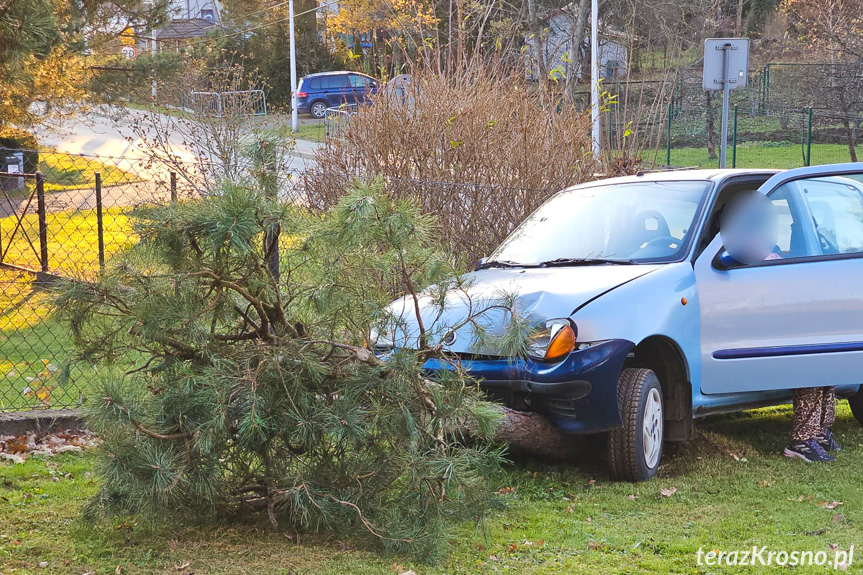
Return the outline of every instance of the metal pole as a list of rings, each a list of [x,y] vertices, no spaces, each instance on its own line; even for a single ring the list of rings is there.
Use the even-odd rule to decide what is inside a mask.
[[[39,231],[40,253],[40,259],[41,269],[44,273],[48,271],[48,256],[47,233],[46,211],[44,185],[44,175],[40,172],[36,172],[37,210]]]
[[[289,33],[290,55],[291,98],[292,111],[291,116],[292,133],[296,133],[298,129],[297,90],[296,52],[295,41],[294,8],[294,1],[290,0],[289,5]]]
[[[97,232],[98,254],[100,270],[104,271],[105,265],[104,228],[103,230],[103,206],[101,173],[97,172],[95,175],[96,212],[97,220]]]
[[[805,166],[811,166],[811,153],[812,135],[813,113],[813,108],[809,106],[807,113],[808,114],[807,129],[806,151],[805,158]]]
[[[592,129],[592,149],[595,160],[599,162],[601,149],[599,86],[600,77],[599,72],[599,54],[598,31],[598,0],[591,0],[591,107]]]
[[[170,172],[170,194],[172,203],[176,203],[178,199],[177,188],[177,176],[175,172]]]
[[[666,131],[666,166],[671,166],[671,127],[673,107],[673,101],[669,104],[668,113]]]
[[[721,134],[719,168],[725,168],[727,164],[727,149],[730,89],[729,66],[729,54],[730,44],[726,44],[722,49],[723,55],[723,94]]]
[[[732,168],[736,168],[736,156],[737,140],[738,118],[738,105],[734,105],[733,121],[732,144]]]

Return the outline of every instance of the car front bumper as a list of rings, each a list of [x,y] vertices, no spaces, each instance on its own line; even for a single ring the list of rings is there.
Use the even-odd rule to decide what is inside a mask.
[[[602,342],[572,352],[560,363],[547,363],[518,358],[479,358],[466,356],[461,358],[461,367],[480,382],[480,387],[491,397],[516,410],[537,412],[545,416],[561,430],[570,433],[593,433],[615,429],[622,425],[617,396],[617,382],[627,356],[635,345],[630,341],[617,339]],[[454,369],[451,365],[436,359],[427,362],[423,367],[430,372],[443,369]]]

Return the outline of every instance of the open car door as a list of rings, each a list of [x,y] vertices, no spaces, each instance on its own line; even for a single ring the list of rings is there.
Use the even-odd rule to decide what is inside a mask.
[[[758,189],[770,199],[778,228],[776,247],[769,258],[746,266],[729,258],[718,235],[694,262],[701,317],[701,393],[713,394],[835,385],[855,385],[863,383],[863,164],[842,164],[794,169],[776,174]]]

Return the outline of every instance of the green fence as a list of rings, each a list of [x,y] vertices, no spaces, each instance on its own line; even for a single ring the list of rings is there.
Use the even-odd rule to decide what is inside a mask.
[[[863,120],[861,116],[848,116],[810,108],[778,114],[761,115],[751,113],[735,106],[730,115],[727,167],[784,169],[802,166],[856,161],[863,158],[863,142],[860,137],[860,124]],[[706,114],[701,110],[700,116],[676,114],[670,106],[658,163],[678,167],[718,167],[721,127],[721,116],[717,114],[712,126]]]

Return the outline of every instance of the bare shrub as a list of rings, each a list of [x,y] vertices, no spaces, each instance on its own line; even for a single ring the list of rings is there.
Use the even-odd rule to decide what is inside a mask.
[[[340,138],[329,139],[315,157],[319,166],[305,174],[306,200],[312,208],[323,210],[338,203],[351,179],[381,178],[387,191],[396,197],[410,197],[440,222],[443,239],[464,264],[489,253],[519,222],[553,193],[565,187],[592,179],[597,166],[590,151],[589,119],[586,112],[569,104],[541,105],[552,100],[537,87],[516,76],[500,76],[472,71],[453,78],[431,73],[414,76],[403,98],[384,93],[374,96],[372,105],[360,107],[344,126]]]

